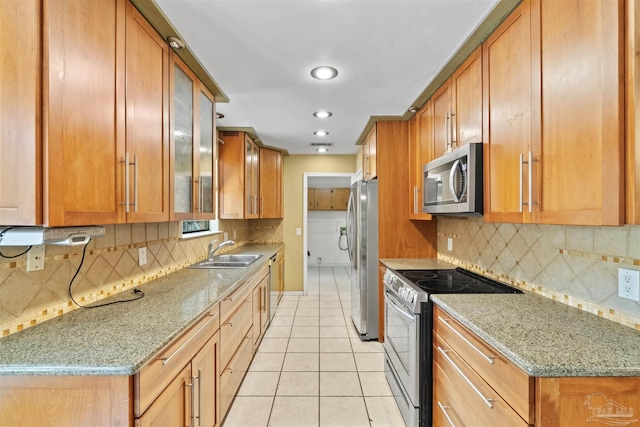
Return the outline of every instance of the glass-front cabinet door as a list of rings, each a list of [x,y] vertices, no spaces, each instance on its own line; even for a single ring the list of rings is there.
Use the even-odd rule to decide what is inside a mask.
[[[171,220],[215,219],[215,147],[216,134],[215,127],[215,99],[207,89],[203,87],[193,72],[172,51],[171,56],[171,166]]]

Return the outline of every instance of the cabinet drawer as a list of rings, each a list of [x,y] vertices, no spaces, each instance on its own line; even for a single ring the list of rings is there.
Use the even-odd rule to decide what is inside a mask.
[[[534,419],[533,398],[534,380],[523,371],[500,354],[436,305],[434,309],[434,330],[441,338],[449,346],[466,361],[471,368],[476,372],[514,408],[522,418],[531,423]]]
[[[220,358],[222,367],[226,367],[232,356],[236,351],[241,342],[247,333],[251,329],[252,323],[252,299],[250,294],[238,308],[235,313],[231,315],[227,321],[220,326]]]
[[[252,287],[250,285],[249,281],[245,281],[241,286],[230,295],[224,298],[220,303],[220,325],[226,323],[229,318],[244,301],[247,296],[251,294]]]
[[[166,387],[214,334],[218,328],[218,310],[212,310],[166,347],[144,366],[134,377],[134,413],[136,417],[140,416]]]
[[[516,413],[495,390],[494,390],[449,346],[438,335],[434,334],[433,363],[433,375],[434,387],[440,390],[440,402],[445,401],[449,414],[454,414],[461,420],[464,425],[478,427],[485,426],[489,427],[502,426],[525,427],[530,425]],[[438,402],[434,398],[434,412],[438,411]]]
[[[220,408],[222,419],[230,407],[232,402],[249,366],[253,355],[252,348],[252,332],[249,331],[242,341],[238,349],[222,372],[220,378]]]
[[[434,375],[433,396],[432,425],[435,427],[464,427],[465,425],[460,419],[451,403],[450,399],[442,389],[443,381],[442,374],[438,374],[437,379]]]

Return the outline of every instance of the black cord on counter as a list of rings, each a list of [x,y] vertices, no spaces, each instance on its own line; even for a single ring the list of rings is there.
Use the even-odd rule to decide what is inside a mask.
[[[144,292],[136,288],[132,289],[135,296],[136,297],[128,299],[93,305],[82,305],[77,302],[74,298],[72,294],[72,286],[73,282],[79,273],[84,261],[87,247],[91,239],[85,244],[83,251],[81,260],[79,265],[76,271],[69,284],[68,290],[68,294],[70,298],[78,307],[85,308],[95,308],[122,303],[129,302],[141,299],[145,296]]]

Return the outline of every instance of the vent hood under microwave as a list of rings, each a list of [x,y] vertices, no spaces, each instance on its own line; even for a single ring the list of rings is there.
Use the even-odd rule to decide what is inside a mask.
[[[101,226],[65,227],[57,228],[33,227],[0,227],[0,246],[30,246],[47,244],[51,244],[73,246],[86,244],[92,237],[101,237],[105,235],[105,228]]]
[[[431,214],[454,215],[483,215],[483,143],[469,143],[449,152],[434,160],[425,164],[423,170],[424,174],[423,191],[423,212]]]

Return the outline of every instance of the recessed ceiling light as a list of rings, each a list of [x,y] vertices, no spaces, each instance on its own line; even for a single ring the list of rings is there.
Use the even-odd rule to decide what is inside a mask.
[[[311,70],[311,75],[315,78],[321,80],[329,80],[334,78],[338,75],[338,71],[334,68],[329,66],[318,66]]]
[[[319,130],[314,132],[314,135],[322,137],[329,135],[329,132],[323,130]]]
[[[414,113],[418,111],[419,109],[418,107],[414,106],[413,106],[408,109],[408,110],[410,113]]]
[[[184,42],[176,37],[172,36],[171,36],[167,38],[167,41],[170,47],[174,49],[180,49],[185,47],[185,46]]]
[[[319,148],[315,150],[320,153],[328,152],[328,149],[326,148]]]
[[[332,113],[328,111],[324,110],[320,110],[313,113],[313,116],[317,118],[328,118],[332,116]]]

